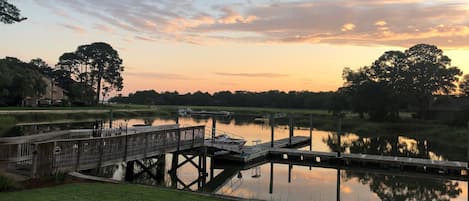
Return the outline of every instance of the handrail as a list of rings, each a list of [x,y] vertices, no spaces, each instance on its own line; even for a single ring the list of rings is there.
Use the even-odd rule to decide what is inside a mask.
[[[124,134],[125,135],[109,136],[98,137],[88,138],[83,138],[65,139],[61,139],[51,140],[33,143],[36,144],[42,144],[54,142],[61,142],[80,141],[86,141],[92,139],[96,140],[98,139],[102,139],[119,138],[123,136],[143,135],[144,134],[154,132],[169,132],[178,131],[189,130],[197,128],[200,129],[200,128],[204,128],[206,126],[200,125],[198,126],[186,127],[180,128],[176,128],[161,130],[149,130],[141,132],[136,133]]]

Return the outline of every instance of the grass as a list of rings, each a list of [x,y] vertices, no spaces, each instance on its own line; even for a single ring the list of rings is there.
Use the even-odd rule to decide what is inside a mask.
[[[197,194],[174,190],[157,188],[153,187],[139,185],[123,184],[84,183],[78,183],[76,184],[67,184],[54,187],[34,189],[15,192],[0,193],[0,201],[70,201],[141,201],[177,201],[181,200],[202,201],[221,201],[222,199],[211,197],[210,196]]]

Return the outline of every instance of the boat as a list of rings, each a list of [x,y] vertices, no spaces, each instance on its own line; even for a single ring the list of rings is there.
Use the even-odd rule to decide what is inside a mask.
[[[243,146],[245,145],[247,141],[243,139],[236,138],[232,138],[226,134],[222,134],[214,137],[214,141],[215,143],[219,143],[235,145]]]
[[[197,115],[214,115],[225,116],[229,116],[234,114],[233,112],[225,111],[207,111],[203,110],[199,111],[195,111],[190,108],[186,108],[184,109],[180,109],[179,108],[178,113],[180,116]]]

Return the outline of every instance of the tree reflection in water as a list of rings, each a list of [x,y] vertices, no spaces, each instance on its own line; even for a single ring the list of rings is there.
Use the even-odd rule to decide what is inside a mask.
[[[356,178],[361,183],[369,186],[371,191],[376,193],[379,198],[384,201],[421,201],[425,200],[438,201],[448,201],[459,196],[462,192],[462,188],[460,187],[458,182],[431,178],[422,178],[418,179],[399,176],[375,174],[362,172],[350,171],[348,169],[342,177],[346,181]],[[379,155],[385,155],[419,158],[432,158],[430,143],[426,140],[418,140],[396,136],[382,136],[369,138],[359,136],[349,141],[342,140],[340,147],[342,151],[347,150],[353,153],[359,153]],[[334,151],[338,150],[338,142],[337,135],[331,134],[326,138],[322,140]],[[441,155],[450,155],[450,153],[443,152]]]
[[[350,171],[346,171],[342,178],[346,181],[356,178],[361,183],[365,185],[369,185],[371,191],[377,194],[380,199],[384,201],[448,201],[457,197],[462,193],[462,189],[459,185],[459,182],[444,180],[440,180],[432,178],[421,178],[417,179],[399,176],[385,175]]]

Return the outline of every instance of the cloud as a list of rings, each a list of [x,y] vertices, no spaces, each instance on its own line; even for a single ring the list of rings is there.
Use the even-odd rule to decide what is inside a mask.
[[[385,0],[367,1],[359,0],[271,1],[244,3],[229,1],[224,1],[222,6],[216,1],[210,3],[187,0],[175,1],[170,0],[140,1],[127,0],[113,1],[108,0],[104,1],[84,0],[71,1],[49,0],[35,0],[40,5],[55,10],[63,10],[69,14],[84,15],[95,19],[97,23],[138,36],[142,39],[180,41],[188,43],[201,44],[230,41],[234,42],[289,43],[316,43],[370,45],[391,45],[406,46],[410,43],[433,43],[439,46],[454,47],[469,47],[469,17],[469,2],[461,0],[428,1],[420,0]]]
[[[348,24],[344,24],[342,27],[341,31],[346,32],[346,31],[350,31],[354,30],[356,26],[355,25],[351,23],[346,23]]]
[[[147,37],[139,36],[135,36],[134,38],[138,40],[146,41],[150,42],[154,42],[156,40]]]
[[[248,77],[257,78],[261,77],[266,78],[273,78],[284,77],[288,76],[287,74],[269,73],[230,73],[218,72],[213,73],[220,76],[227,76],[244,77]]]
[[[80,34],[84,34],[87,33],[86,29],[75,25],[63,24],[60,25],[66,28],[76,32]]]
[[[97,30],[104,32],[111,33],[115,32],[115,30],[109,26],[101,24],[95,24],[94,27]]]

